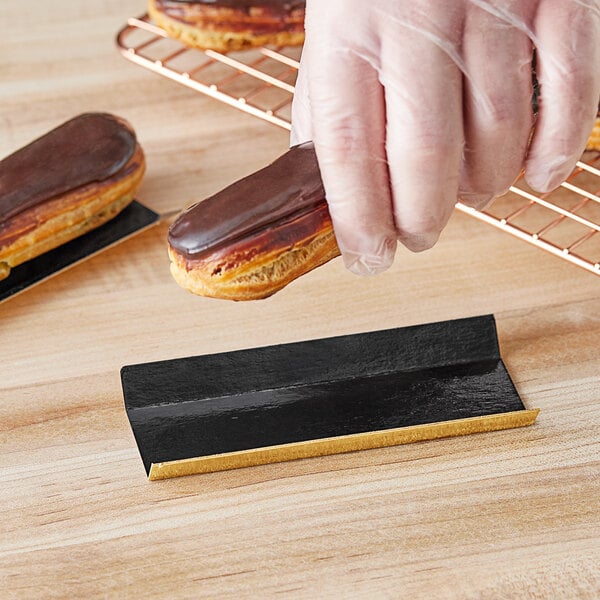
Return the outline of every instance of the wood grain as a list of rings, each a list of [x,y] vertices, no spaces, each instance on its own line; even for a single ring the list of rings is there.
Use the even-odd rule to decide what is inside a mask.
[[[434,250],[417,255],[401,250],[393,269],[377,278],[358,278],[346,272],[339,259],[311,273],[268,300],[239,304],[194,297],[178,288],[170,278],[165,244],[166,222],[0,305],[0,504],[0,578],[3,598],[356,598],[596,598],[600,596],[600,354],[599,279],[457,213]],[[151,483],[147,482],[123,408],[118,372],[121,365],[491,313],[496,313],[503,357],[526,405],[543,409],[534,427]],[[148,156],[148,172],[139,199],[164,214],[177,210],[270,161],[287,147],[287,133],[202,97],[124,61],[114,49],[114,35],[128,16],[144,12],[143,0],[89,0],[85,2],[0,2],[0,22],[9,24],[0,40],[0,155],[5,155],[76,113],[106,109],[132,121]]]

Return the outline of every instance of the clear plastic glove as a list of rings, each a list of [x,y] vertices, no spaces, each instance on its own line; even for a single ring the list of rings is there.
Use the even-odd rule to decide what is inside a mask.
[[[292,113],[292,144],[314,140],[338,244],[347,267],[359,274],[374,274],[391,266],[398,240],[415,252],[435,244],[458,199],[478,209],[506,191],[524,168],[528,183],[541,193],[555,188],[568,176],[582,152],[597,111],[600,94],[600,0],[334,0],[307,0],[306,37]],[[532,136],[532,59],[534,46],[537,53],[536,72],[540,87],[539,110]]]

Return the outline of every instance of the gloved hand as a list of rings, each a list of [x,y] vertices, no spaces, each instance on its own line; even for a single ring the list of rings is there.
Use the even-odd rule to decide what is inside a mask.
[[[541,193],[557,187],[571,171],[582,152],[597,111],[600,94],[600,0],[342,0],[306,0],[306,38],[292,112],[292,145],[313,139],[337,239],[347,267],[360,274],[374,274],[391,266],[398,239],[414,252],[427,249],[436,242],[458,199],[478,209],[506,191],[524,167],[528,183]],[[536,75],[540,85],[539,112],[532,135],[532,58],[534,45],[537,53]]]

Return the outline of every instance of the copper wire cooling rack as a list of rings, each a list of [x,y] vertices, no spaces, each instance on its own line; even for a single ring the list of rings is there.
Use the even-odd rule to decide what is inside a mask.
[[[300,55],[300,48],[262,48],[224,54],[209,50],[203,51],[186,47],[171,38],[145,16],[138,18],[130,18],[117,37],[117,44],[123,56],[132,62],[238,109],[286,129],[290,130],[291,106]],[[494,201],[487,209],[479,211],[457,203],[459,210],[600,276],[600,152],[585,153],[570,177],[556,191],[540,195],[530,189],[522,178],[513,185],[508,193]]]
[[[210,50],[203,51],[186,47],[169,37],[162,29],[151,23],[146,15],[139,18],[130,18],[117,37],[117,45],[123,56],[135,63],[231,106],[289,130],[291,117],[291,104],[296,76],[299,65],[300,48],[263,48],[230,53],[226,55]]]

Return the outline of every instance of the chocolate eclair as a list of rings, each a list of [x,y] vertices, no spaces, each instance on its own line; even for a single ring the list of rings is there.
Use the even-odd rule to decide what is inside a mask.
[[[280,46],[298,46],[304,42],[304,26],[305,0],[149,0],[148,11],[153,20],[170,36],[179,40],[188,46],[225,52],[270,44]]]
[[[211,197],[194,205],[182,213],[170,227],[168,238],[172,275],[183,288],[200,295],[231,300],[254,300],[270,296],[298,277],[339,255],[313,144],[307,143],[292,148],[270,165],[238,181]]]
[[[75,117],[0,161],[0,279],[7,277],[11,268],[67,242],[103,224],[115,216],[132,201],[145,169],[144,154],[130,125],[122,119],[105,113],[87,113]]]

